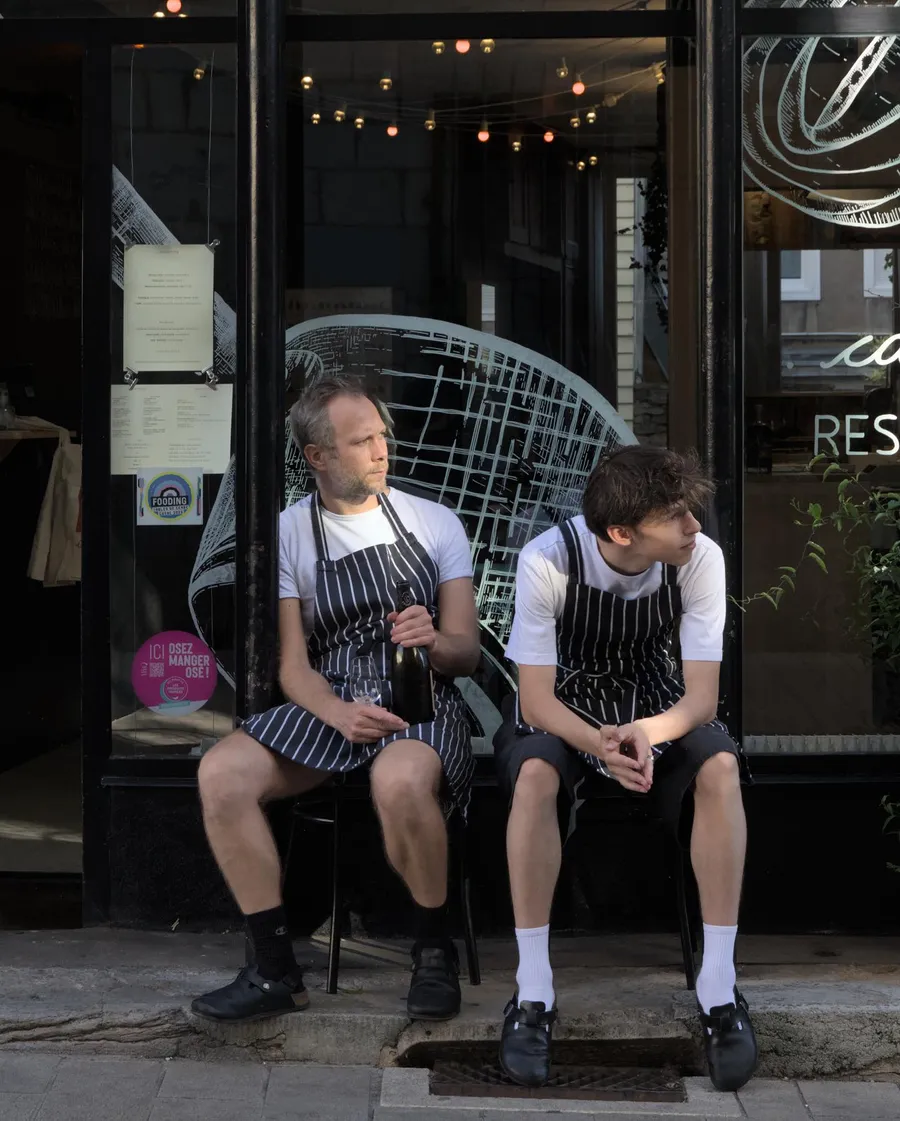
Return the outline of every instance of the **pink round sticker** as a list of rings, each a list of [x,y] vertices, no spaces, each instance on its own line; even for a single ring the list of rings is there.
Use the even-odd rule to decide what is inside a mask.
[[[217,670],[212,652],[200,638],[187,632],[172,631],[159,633],[144,643],[135,656],[132,667],[132,685],[137,698],[152,711],[168,715],[185,715],[200,709],[212,697],[217,681]]]

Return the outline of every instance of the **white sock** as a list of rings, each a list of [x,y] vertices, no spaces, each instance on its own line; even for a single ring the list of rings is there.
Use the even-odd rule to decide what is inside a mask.
[[[516,976],[519,1001],[542,1002],[547,1010],[553,1008],[555,1000],[552,971],[549,958],[549,924],[541,927],[515,930],[519,954],[519,964]]]
[[[734,1003],[734,992],[736,977],[734,962],[734,947],[738,926],[714,926],[703,923],[703,955],[701,969],[696,981],[696,996],[704,1012],[709,1014],[711,1008]]]

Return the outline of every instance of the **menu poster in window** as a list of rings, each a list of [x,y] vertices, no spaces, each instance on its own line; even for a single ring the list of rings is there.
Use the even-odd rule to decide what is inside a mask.
[[[148,463],[166,464],[169,470],[175,470],[223,474],[227,468],[231,451],[233,385],[221,383],[213,390],[203,384],[189,385],[152,385],[139,383],[132,386],[118,385],[111,386],[111,473],[115,475],[141,475]]]
[[[213,368],[214,252],[208,245],[177,245],[137,245],[126,247],[124,254],[124,369],[134,372],[202,372]]]
[[[203,472],[197,469],[145,468],[135,476],[136,508],[136,522],[138,526],[166,527],[203,524]]]

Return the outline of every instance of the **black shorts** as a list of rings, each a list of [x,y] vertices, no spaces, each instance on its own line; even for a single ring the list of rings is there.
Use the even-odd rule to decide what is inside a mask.
[[[721,752],[733,754],[741,764],[742,781],[749,781],[749,776],[737,746],[725,729],[720,724],[708,724],[699,727],[668,746],[655,760],[652,786],[649,795],[634,794],[633,797],[646,797],[659,817],[684,845],[688,845],[693,814],[693,799],[684,796],[691,790],[700,768],[709,758]],[[526,759],[539,758],[553,766],[560,775],[558,811],[562,836],[565,841],[574,829],[576,812],[579,804],[579,788],[586,777],[603,782],[603,777],[575,750],[558,737],[548,733],[518,734],[514,723],[507,721],[497,731],[493,741],[498,786],[510,805],[520,769]]]

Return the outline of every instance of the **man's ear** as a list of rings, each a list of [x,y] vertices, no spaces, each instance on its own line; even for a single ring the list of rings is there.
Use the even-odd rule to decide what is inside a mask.
[[[303,448],[303,453],[310,467],[315,471],[321,471],[325,463],[325,449],[316,444],[308,444]]]
[[[612,543],[618,546],[622,546],[627,547],[633,543],[633,536],[631,531],[625,527],[619,526],[608,526],[607,533]]]

